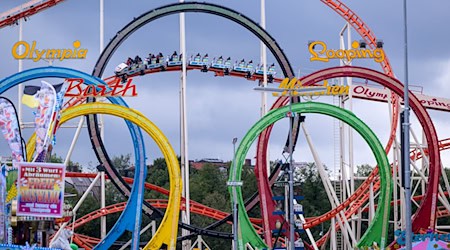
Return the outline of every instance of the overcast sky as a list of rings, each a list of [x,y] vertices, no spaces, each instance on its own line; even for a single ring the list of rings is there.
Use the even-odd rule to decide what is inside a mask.
[[[260,93],[252,89],[258,84],[241,78],[223,77],[214,77],[212,73],[188,72],[187,85],[189,159],[216,158],[231,160],[233,155],[232,138],[242,139],[250,127],[259,119]],[[323,40],[332,48],[339,48],[339,32],[346,23],[339,15],[320,1],[281,1],[267,0],[266,5],[267,30],[284,50],[297,74],[304,75],[320,69],[338,65],[339,61],[321,62],[310,62],[307,46],[309,40]],[[409,60],[409,79],[411,85],[422,86],[424,94],[449,98],[450,90],[447,86],[450,79],[450,50],[448,46],[450,35],[448,31],[450,2],[446,0],[425,1],[409,0],[408,4]],[[37,48],[71,48],[74,41],[79,39],[82,48],[89,49],[86,60],[55,61],[54,65],[73,68],[90,74],[99,54],[99,2],[90,0],[67,0],[57,6],[30,17],[23,27],[23,40],[28,42],[37,41]],[[244,58],[256,62],[260,61],[260,45],[258,39],[248,31],[234,23],[221,17],[189,12],[186,16],[186,41],[188,55],[208,53],[211,58],[222,55],[236,60]],[[139,97],[125,99],[130,106],[142,112],[160,128],[169,139],[176,152],[180,152],[179,113],[179,94],[180,72],[167,72],[134,78]],[[384,48],[397,78],[404,80],[404,50],[402,1],[381,0],[375,1],[344,1],[372,30],[376,36],[384,41]],[[166,56],[179,48],[179,19],[177,14],[157,20],[145,26],[128,38],[116,52],[107,66],[104,77],[113,75],[114,67],[129,57],[161,52]],[[134,1],[105,1],[105,46],[118,30],[144,12],[175,1]],[[335,165],[334,158],[334,119],[322,116],[308,114],[306,123],[322,161],[331,168]],[[353,100],[354,113],[370,126],[379,137],[383,145],[388,141],[389,115],[387,104],[358,100]],[[105,142],[111,156],[132,153],[132,143],[124,122],[117,118],[107,116],[105,120]],[[1,58],[0,79],[18,72],[18,62],[11,56],[11,47],[20,38],[18,25],[0,29],[0,52]],[[270,140],[270,159],[282,159],[281,151],[286,140],[288,126],[285,120],[276,124]],[[208,1],[234,9],[259,22],[260,18],[259,1],[233,1]],[[81,135],[72,159],[82,163],[96,165],[97,161],[91,147],[85,128]],[[355,135],[354,155],[356,164],[375,164],[374,157],[359,135]],[[450,137],[448,114],[443,112],[430,111],[440,139]],[[63,129],[58,132],[56,152],[60,155],[66,155],[75,129]],[[298,161],[312,161],[312,156],[302,135],[294,157]],[[162,155],[146,135],[146,144],[148,163]],[[369,60],[354,60],[353,64],[381,70],[379,64]],[[0,11],[5,11],[25,1],[2,0]],[[23,69],[28,69],[47,65],[45,61],[35,62],[26,60]],[[33,110],[24,106],[23,111],[26,121],[30,123]],[[9,155],[8,149],[4,140],[0,140],[0,155]],[[412,117],[413,129],[420,139],[422,134],[415,117]],[[17,106],[17,87],[8,91],[6,96],[14,99]],[[448,165],[450,158],[447,152],[442,152],[443,162]],[[332,103],[332,98],[321,97],[318,101]],[[352,40],[359,40],[360,36],[352,29]],[[255,153],[253,148],[246,157],[254,159]],[[272,55],[268,54],[268,63],[275,62]],[[268,95],[269,106],[276,98]],[[27,129],[24,134],[29,137],[32,129]],[[60,81],[55,79],[47,79],[54,84]],[[39,84],[38,80],[28,84]]]

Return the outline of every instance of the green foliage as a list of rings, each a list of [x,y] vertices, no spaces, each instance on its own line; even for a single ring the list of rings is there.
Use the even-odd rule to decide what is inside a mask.
[[[305,217],[312,217],[321,215],[331,210],[331,205],[329,201],[323,184],[319,174],[317,168],[314,163],[308,163],[305,167],[300,170],[301,178],[300,176],[301,182],[300,190],[297,192],[301,195],[304,196],[304,200],[300,201],[300,204],[302,204]],[[310,229],[315,239],[317,239],[319,235],[322,230],[321,226]],[[330,224],[328,223],[324,223],[323,227],[325,231],[329,228]],[[307,239],[306,235],[303,235],[302,238]]]
[[[213,208],[230,213],[231,211],[231,204],[228,189],[226,184],[228,179],[228,173],[216,166],[206,164],[203,168],[199,170],[191,168],[190,175],[190,194],[192,200]],[[331,206],[329,202],[323,185],[315,164],[311,163],[301,170],[301,186],[295,190],[306,198],[301,203],[304,209],[305,217],[319,216],[330,210]],[[169,176],[165,160],[158,157],[148,169],[148,174],[146,181],[152,184],[169,189]],[[244,185],[242,189],[244,200],[254,194],[257,190],[257,183],[252,166],[243,166],[242,179]],[[117,190],[112,184],[107,184],[106,201],[107,205],[120,203],[126,200]],[[77,214],[77,218],[94,210],[99,208],[99,202],[92,196],[88,196],[85,202],[80,208]],[[78,229],[76,233],[80,233],[95,237],[99,237],[100,226],[98,220],[89,223]],[[205,236],[204,239],[212,249],[231,249],[231,240],[217,239]],[[205,227],[215,222],[215,220],[201,215],[191,214],[191,224],[201,227]],[[113,158],[113,164],[123,171],[130,166],[130,155],[121,156]],[[319,237],[319,233],[324,229],[324,234],[329,228],[331,223],[324,223],[323,228],[320,226],[310,229],[316,239]],[[107,228],[110,230],[120,215],[119,213],[107,216]],[[154,191],[150,192],[146,191],[145,198],[158,199],[167,199],[167,197]],[[260,211],[258,206],[249,213],[249,217],[260,217]],[[231,226],[226,224],[214,229],[225,232],[231,232]],[[148,241],[151,237],[150,233],[147,232],[142,235],[141,241]],[[152,221],[147,216],[143,216],[143,227]],[[81,195],[80,193],[77,198],[70,201],[73,206]],[[120,239],[127,241],[126,235]],[[302,238],[307,239],[306,235],[302,235]],[[161,221],[157,220],[157,226]],[[181,228],[178,233],[181,235]]]
[[[77,162],[74,162],[70,160],[67,166],[66,167],[66,171],[73,172],[81,172],[82,168],[81,164]],[[64,163],[64,159],[54,153],[52,154],[51,154],[48,160],[49,162],[54,163]]]
[[[134,170],[132,170],[128,169],[132,166],[131,161],[131,154],[125,154],[127,155],[122,155],[113,157],[112,161],[112,165],[117,169],[122,176],[129,177],[133,177],[134,175]]]
[[[368,164],[364,164],[362,165],[358,165],[357,168],[357,176],[364,177],[365,177],[369,176],[371,172],[372,172],[374,168]]]

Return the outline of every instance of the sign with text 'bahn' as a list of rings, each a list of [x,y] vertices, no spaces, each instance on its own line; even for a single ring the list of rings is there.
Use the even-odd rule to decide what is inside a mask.
[[[32,163],[18,162],[20,163],[15,163],[18,169],[18,179],[17,184],[18,188],[17,205],[17,216],[34,216],[59,218],[63,216],[64,200],[65,164],[41,163]]]

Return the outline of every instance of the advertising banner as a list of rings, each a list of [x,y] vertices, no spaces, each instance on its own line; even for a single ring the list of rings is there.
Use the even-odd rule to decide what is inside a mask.
[[[17,163],[18,173],[18,177],[17,216],[34,216],[60,218],[63,216],[64,200],[65,164],[41,163]]]
[[[373,87],[365,85],[353,85],[351,90],[352,92],[352,96],[356,98],[372,100],[374,101],[387,102],[389,97],[389,90],[385,88],[381,88]],[[445,98],[433,97],[425,95],[418,93],[414,93],[424,107],[431,109],[450,112],[450,99]]]
[[[0,97],[0,130],[4,137],[8,143],[12,153],[12,162],[19,162],[23,160],[23,156],[21,138],[20,130],[19,125],[17,118],[15,109],[12,103],[6,98]]]

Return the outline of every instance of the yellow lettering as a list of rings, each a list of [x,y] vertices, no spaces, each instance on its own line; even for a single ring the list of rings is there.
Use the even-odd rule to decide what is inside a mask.
[[[333,95],[335,95],[339,94],[339,92],[340,86],[333,86],[331,91]]]
[[[354,58],[356,57],[356,51],[354,50],[346,50],[346,52],[347,60],[350,61]]]
[[[17,41],[13,46],[11,51],[12,55],[15,59],[32,59],[35,63],[43,58],[52,59],[60,58],[60,62],[65,59],[77,59],[75,58],[85,59],[88,51],[87,49],[78,49],[80,46],[80,42],[75,40],[74,45],[74,49],[41,49],[43,50],[36,49],[36,41],[33,41],[31,45],[24,41]],[[23,46],[26,50],[23,52],[19,51],[22,47],[19,46]]]
[[[327,58],[321,58],[313,48],[317,45],[321,45],[322,46],[322,50],[319,51],[320,54],[324,54],[325,51],[327,46],[326,45],[324,42],[320,41],[314,41],[316,42],[312,42],[309,46],[309,51],[312,55],[312,58],[311,56],[310,61],[320,61],[327,62],[330,60]]]
[[[381,47],[373,50],[367,49],[359,49],[359,44],[356,40],[352,44],[352,49],[344,50],[346,49],[340,49],[336,50],[330,49],[327,50],[327,47],[325,43],[321,41],[315,41],[309,44],[309,51],[312,55],[309,61],[320,61],[327,62],[331,59],[347,59],[349,62],[355,58],[373,58],[375,62],[380,62],[384,61],[385,57],[384,51]],[[318,45],[322,46],[322,49],[317,52],[313,48]]]
[[[361,54],[361,56],[359,56],[363,58],[370,57],[368,58],[373,58],[373,55],[372,51],[365,49],[367,50],[360,50]]]
[[[374,58],[375,57],[374,61],[376,62],[380,62],[384,61],[385,57],[384,50],[380,48],[378,48],[373,51]]]
[[[15,59],[24,59],[29,51],[29,44],[27,42],[23,41],[19,41],[14,44],[12,50],[12,54]],[[19,56],[17,49],[18,51],[19,46],[21,46],[21,45],[25,47],[25,52],[20,55]]]
[[[337,58],[342,59],[344,58],[345,54],[345,50],[340,49],[335,52],[337,53],[335,53]]]
[[[339,95],[343,95],[344,94],[348,95],[349,91],[349,86],[341,86],[339,91]]]
[[[88,51],[87,49],[82,49],[78,51],[78,58],[81,59],[85,59],[86,57],[86,55]]]
[[[33,59],[34,62],[36,62],[40,60],[42,56],[45,52],[45,50],[40,50],[42,51],[36,50],[35,51],[36,57],[34,58]]]
[[[33,41],[32,44],[30,52],[28,55],[28,58],[31,59],[33,58],[33,54],[35,51],[36,41]]]
[[[56,58],[60,57],[60,52],[61,52],[60,50],[52,49],[48,49],[46,54],[46,58],[49,59],[53,58],[57,57]]]
[[[70,58],[72,54],[72,51],[69,49],[64,49],[62,55],[60,59],[60,61],[64,60],[66,58]]]

